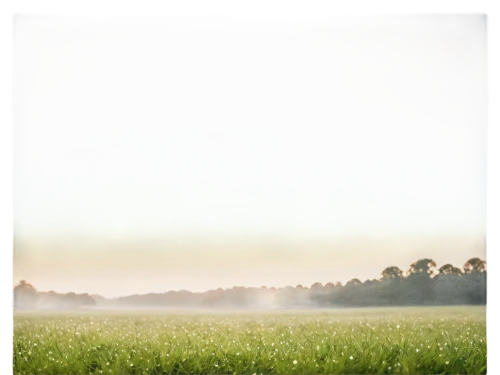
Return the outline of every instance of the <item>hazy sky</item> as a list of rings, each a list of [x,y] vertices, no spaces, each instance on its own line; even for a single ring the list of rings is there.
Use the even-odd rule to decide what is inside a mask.
[[[202,290],[237,285],[289,285],[377,277],[384,266],[395,264],[406,270],[411,262],[424,256],[461,266],[471,256],[485,257],[486,199],[486,17],[470,16],[408,16],[307,19],[249,18],[85,18],[18,16],[15,21],[14,223],[15,227],[14,280],[25,278],[42,290],[93,292],[111,295],[174,289]]]

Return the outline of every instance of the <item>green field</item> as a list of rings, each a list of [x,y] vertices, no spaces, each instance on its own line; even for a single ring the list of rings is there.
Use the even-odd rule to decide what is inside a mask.
[[[14,347],[13,374],[271,374],[314,374],[318,373],[339,374],[486,374],[486,307],[451,307],[421,307],[252,312],[176,311],[143,311],[139,312],[95,311],[66,313],[56,312],[15,312],[14,317]]]

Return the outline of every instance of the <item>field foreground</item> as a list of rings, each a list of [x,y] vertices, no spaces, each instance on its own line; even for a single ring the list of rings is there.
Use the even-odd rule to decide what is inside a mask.
[[[420,307],[294,311],[216,312],[210,311],[89,311],[65,313],[59,312],[15,312],[14,317],[14,347],[13,374],[296,374],[486,374],[486,312],[484,306],[456,306],[452,307]]]

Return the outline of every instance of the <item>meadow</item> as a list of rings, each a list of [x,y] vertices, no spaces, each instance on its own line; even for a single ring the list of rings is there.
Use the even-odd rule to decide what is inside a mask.
[[[219,311],[207,310],[177,311],[136,311],[14,312],[14,339],[13,374],[452,374],[486,374],[486,312],[484,306],[455,306],[451,307],[401,307],[315,310],[247,311]]]

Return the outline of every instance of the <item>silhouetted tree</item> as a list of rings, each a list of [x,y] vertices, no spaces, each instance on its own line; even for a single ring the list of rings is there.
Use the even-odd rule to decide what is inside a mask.
[[[475,277],[483,277],[486,272],[488,269],[488,263],[484,260],[482,260],[478,258],[470,258],[464,265],[464,270],[465,274],[474,276]]]
[[[470,258],[464,265],[465,274],[461,278],[460,289],[461,295],[465,297],[467,303],[474,304],[486,304],[486,281],[487,276],[486,267],[486,261],[476,258]]]
[[[28,282],[24,280],[20,280],[20,281],[14,288],[14,308],[19,309],[32,309],[36,307],[38,297],[38,293],[36,289],[33,285]]]
[[[12,291],[12,308],[17,309],[52,308],[67,307],[73,307],[95,305],[95,300],[87,294],[74,294],[76,293],[59,294],[53,291],[47,292],[37,292],[34,286],[22,279],[17,286]]]
[[[353,280],[349,280],[345,286],[351,287],[352,286],[360,285],[361,283],[362,282],[358,279],[351,279]]]
[[[441,267],[435,281],[437,290],[438,290],[441,302],[457,302],[461,301],[460,289],[461,285],[462,271],[458,268],[450,264],[446,264]]]
[[[382,271],[382,279],[385,280],[389,280],[401,278],[403,277],[403,272],[400,268],[393,266],[389,267],[388,267]]]
[[[416,274],[420,274],[427,275],[430,277],[433,273],[436,267],[436,263],[431,259],[421,259],[411,265],[409,271],[408,269],[408,273],[409,275]]]
[[[399,268],[395,266],[391,266],[384,269],[381,274],[381,279],[379,283],[379,287],[375,290],[372,291],[371,296],[376,298],[378,304],[402,304],[403,295],[402,292],[402,284],[404,280],[403,275],[404,275],[403,271]]]

